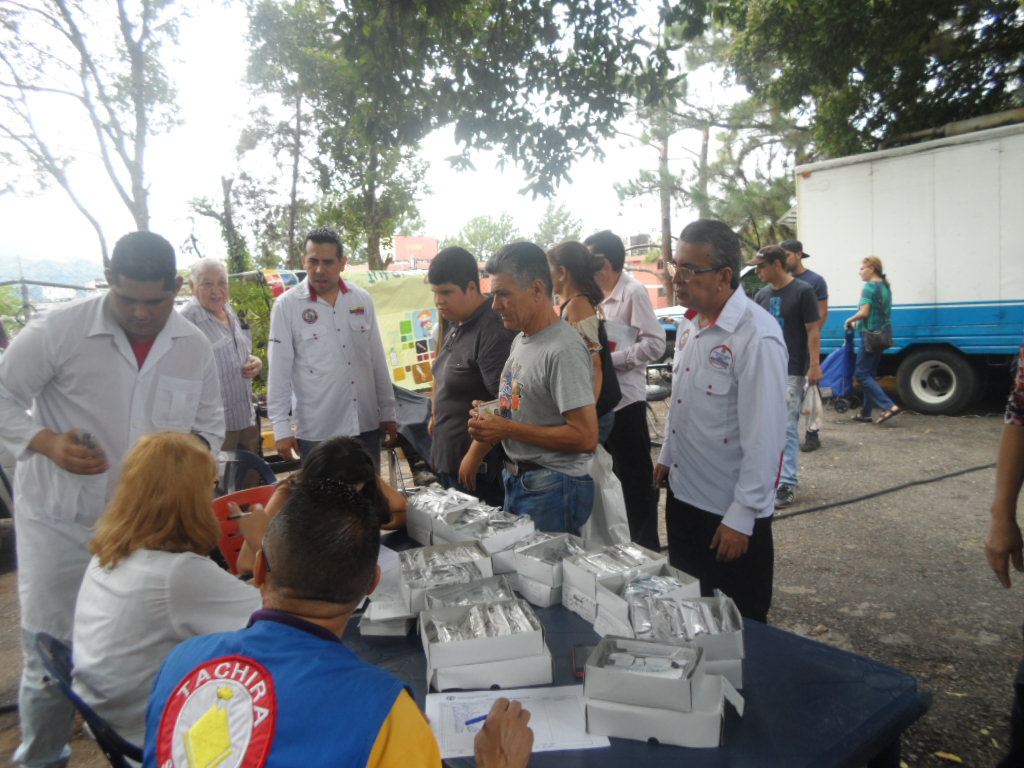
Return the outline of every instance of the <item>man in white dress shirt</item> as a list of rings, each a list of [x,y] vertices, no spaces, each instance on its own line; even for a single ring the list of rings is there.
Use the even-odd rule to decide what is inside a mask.
[[[262,361],[252,354],[252,336],[248,324],[243,325],[230,304],[230,291],[227,270],[223,261],[205,257],[192,266],[190,285],[193,297],[180,313],[203,332],[211,342],[217,364],[225,414],[226,431],[221,450],[243,450],[260,454],[260,436],[253,399],[252,380],[262,371]]]
[[[174,312],[174,299],[183,281],[176,275],[174,249],[163,237],[146,231],[124,235],[115,246],[106,278],[111,289],[105,295],[76,302],[35,319],[20,333],[0,362],[0,440],[17,457],[15,517],[24,666],[18,700],[22,739],[13,761],[27,768],[53,768],[67,765],[70,754],[67,744],[74,709],[55,686],[46,684],[34,643],[35,633],[46,632],[70,644],[75,601],[90,555],[87,547],[99,517],[113,493],[124,456],[141,435],[160,431],[195,432],[217,451],[225,430],[217,371],[209,341],[197,328]]]
[[[347,262],[340,239],[335,231],[322,227],[306,236],[304,261],[308,277],[277,300],[272,311],[269,343],[268,416],[272,423],[278,454],[287,460],[295,460],[322,441],[337,436],[357,436],[378,466],[381,446],[391,447],[397,434],[395,398],[372,299],[364,289],[340,278]]]
[[[674,262],[668,264],[679,303],[697,312],[693,321],[683,321],[679,327],[673,366],[673,383],[666,437],[655,471],[656,483],[667,486],[666,517],[670,564],[699,578],[703,595],[710,595],[716,587],[734,599],[742,615],[766,623],[772,595],[774,555],[771,525],[786,430],[787,350],[777,321],[746,296],[739,282],[741,251],[738,238],[724,222],[700,219],[683,229]]]
[[[653,469],[646,409],[646,367],[664,354],[666,333],[658,322],[646,287],[624,271],[625,251],[622,240],[608,229],[587,237],[585,243],[595,255],[604,257],[605,265],[595,276],[605,295],[601,307],[608,322],[609,340],[614,342],[616,324],[636,331],[636,336],[630,345],[616,345],[611,353],[622,396],[614,411],[614,424],[605,445],[613,459],[613,471],[622,484],[631,540],[656,552],[661,548],[658,530],[658,491],[653,484]]]

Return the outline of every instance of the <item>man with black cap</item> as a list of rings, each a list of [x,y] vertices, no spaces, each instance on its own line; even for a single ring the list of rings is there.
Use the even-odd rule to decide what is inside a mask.
[[[802,242],[791,238],[780,243],[780,247],[787,252],[787,260],[786,267],[793,276],[811,285],[818,301],[820,318],[818,328],[820,334],[828,315],[828,289],[826,280],[819,274],[805,267],[803,263],[803,259],[810,258],[810,254],[804,252]],[[805,440],[801,447],[802,452],[812,452],[820,447],[819,431],[808,429],[805,434]]]

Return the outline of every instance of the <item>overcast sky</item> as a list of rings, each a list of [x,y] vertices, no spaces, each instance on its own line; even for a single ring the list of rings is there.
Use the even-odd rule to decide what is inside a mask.
[[[192,230],[187,204],[191,197],[204,196],[220,199],[220,176],[236,174],[235,147],[248,110],[248,93],[242,81],[246,55],[244,10],[240,7],[224,8],[212,3],[182,25],[178,55],[182,62],[169,68],[178,90],[179,113],[183,123],[168,134],[153,138],[148,151],[147,171],[151,189],[151,229],[167,237],[177,248]],[[425,182],[430,192],[422,196],[419,207],[426,228],[421,234],[442,238],[456,233],[471,217],[510,212],[524,235],[531,234],[549,201],[518,194],[526,181],[514,166],[497,172],[497,153],[474,155],[475,171],[456,173],[443,159],[457,151],[450,129],[432,134],[423,144],[423,156],[431,165]],[[640,167],[653,167],[657,157],[651,149],[633,147],[627,138],[605,142],[606,160],[600,164],[588,159],[572,169],[573,182],[561,186],[553,201],[563,202],[583,224],[584,234],[608,227],[623,235],[657,232],[660,223],[656,198],[620,203],[613,182],[626,180]],[[0,256],[21,256],[27,278],[33,259],[76,259],[101,260],[94,231],[61,191],[55,189],[34,197],[0,196],[0,219],[5,233],[0,240]],[[118,236],[135,228],[126,208],[119,202],[96,164],[87,135],[66,137],[76,147],[78,175],[90,207],[101,217],[110,248]],[[223,247],[215,226],[201,223],[196,230],[207,252],[217,254]],[[675,219],[681,227],[686,212],[678,211]],[[178,258],[184,267],[189,257]]]

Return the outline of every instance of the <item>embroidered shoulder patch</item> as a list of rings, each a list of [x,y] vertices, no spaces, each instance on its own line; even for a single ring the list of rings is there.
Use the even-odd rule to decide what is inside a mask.
[[[733,362],[733,353],[730,347],[726,345],[720,345],[713,348],[709,355],[709,364],[713,367],[722,370],[727,370],[731,369]]]
[[[226,656],[208,661],[195,668],[175,689],[167,703],[159,726],[156,749],[158,768],[215,768],[219,766],[243,768],[262,768],[266,764],[274,738],[277,716],[277,701],[272,677],[260,663],[242,656]]]

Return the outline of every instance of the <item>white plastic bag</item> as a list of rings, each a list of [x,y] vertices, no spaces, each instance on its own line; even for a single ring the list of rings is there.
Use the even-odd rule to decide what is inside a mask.
[[[808,386],[805,391],[800,413],[806,417],[806,429],[809,431],[817,431],[821,429],[823,421],[823,403],[818,386]]]
[[[629,542],[630,538],[623,493],[620,481],[614,474],[612,456],[599,444],[593,458],[590,473],[595,485],[594,503],[590,518],[581,528],[581,534],[584,539],[602,546]]]

